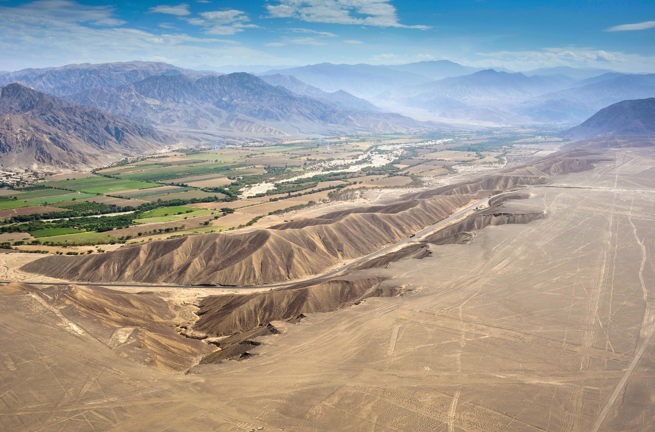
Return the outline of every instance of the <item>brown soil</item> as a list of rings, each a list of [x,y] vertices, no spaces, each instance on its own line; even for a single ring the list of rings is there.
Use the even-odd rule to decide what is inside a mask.
[[[507,214],[528,215],[545,211],[547,216],[526,225],[494,225],[477,232],[468,244],[427,245],[432,254],[418,261],[405,249],[405,258],[321,284],[254,296],[217,298],[218,293],[198,303],[204,312],[194,327],[193,304],[182,310],[154,299],[164,294],[115,295],[91,288],[47,288],[40,294],[21,284],[0,286],[0,383],[0,430],[15,431],[209,430],[214,431],[458,431],[649,432],[655,429],[655,343],[654,287],[655,215],[654,172],[655,154],[651,148],[607,150],[608,162],[599,163],[593,170],[558,177],[526,188],[528,199],[495,203],[477,219],[462,221],[461,232]],[[159,356],[179,365],[169,347],[201,362],[186,374],[171,373]],[[365,215],[354,211],[331,223],[267,231],[269,240],[288,232],[309,232]],[[358,293],[403,286],[409,294],[391,298],[368,298],[355,307]],[[338,308],[330,313],[305,312],[316,302]],[[185,326],[187,333],[211,344],[173,334],[176,325]],[[288,323],[298,311],[305,317],[294,325]],[[540,177],[544,170],[527,171],[529,176]],[[140,326],[144,327],[153,337],[141,337]],[[144,367],[145,360],[163,367]],[[247,361],[220,361],[244,357]],[[179,289],[185,296],[193,290]]]
[[[185,308],[178,307],[174,308],[157,295],[145,292],[133,294],[125,293],[101,287],[67,286],[54,286],[47,288],[37,288],[27,284],[10,284],[9,290],[22,290],[34,297],[45,307],[52,310],[66,324],[75,332],[81,335],[87,334],[105,344],[121,356],[137,362],[168,370],[183,371],[194,365],[199,358],[215,349],[199,341],[183,337],[175,331],[175,327],[191,323],[194,319],[192,306]]]
[[[212,296],[202,299],[198,313],[199,319],[193,326],[194,333],[212,337],[229,336],[215,343],[221,350],[210,354],[203,359],[201,363],[210,363],[232,358],[241,358],[254,346],[260,345],[253,338],[279,333],[272,323],[274,321],[295,321],[309,313],[330,312],[358,303],[367,298],[374,297],[389,297],[401,294],[404,290],[384,283],[384,279],[379,277],[354,276],[348,278],[330,280],[322,283],[248,295],[230,295]]]
[[[57,256],[49,257],[24,267],[25,271],[81,281],[132,281],[187,284],[211,284],[234,285],[262,284],[303,278],[320,273],[343,260],[353,259],[368,254],[387,244],[395,242],[424,227],[447,217],[457,208],[469,202],[471,197],[451,195],[399,202],[391,205],[349,210],[328,214],[316,219],[300,220],[277,226],[270,229],[241,233],[199,235],[129,247],[101,255],[74,258]]]

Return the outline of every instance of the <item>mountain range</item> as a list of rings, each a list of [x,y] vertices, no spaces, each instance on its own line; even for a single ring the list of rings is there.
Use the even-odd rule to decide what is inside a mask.
[[[293,136],[326,135],[379,132],[406,132],[426,129],[426,125],[400,115],[380,112],[373,106],[344,93],[328,94],[324,92],[314,92],[314,97],[298,94],[282,86],[272,85],[253,75],[245,73],[234,73],[223,75],[208,75],[197,78],[182,74],[174,75],[153,76],[137,82],[114,88],[95,89],[67,96],[67,100],[152,124],[170,131],[187,132],[201,131],[218,136],[236,139],[254,138],[267,139]]]
[[[327,63],[275,70],[264,73],[261,78],[281,75],[293,77],[305,84],[327,92],[344,91],[368,101],[381,109],[398,113],[422,120],[437,121],[443,123],[493,126],[540,125],[573,125],[582,121],[603,107],[623,100],[655,96],[655,74],[627,74],[598,69],[559,67],[537,69],[522,73],[489,69],[481,70],[446,61],[435,61],[392,66],[374,65],[337,65]],[[281,85],[288,85],[297,89],[297,84],[287,84],[277,81]]]
[[[305,83],[290,75],[274,74],[272,75],[264,75],[259,78],[272,85],[283,87],[299,95],[313,98],[325,103],[345,110],[364,111],[380,111],[380,109],[367,100],[354,96],[346,91],[340,90],[329,92],[324,91],[314,86]]]
[[[386,93],[373,100],[385,108],[408,114],[413,112],[416,117],[444,122],[486,123],[493,125],[572,125],[580,122],[607,105],[624,100],[655,96],[655,74],[632,74],[608,73],[582,80],[578,80],[568,75],[556,74],[532,75],[485,70],[471,74],[398,89]]]
[[[103,165],[130,155],[136,155],[154,151],[171,142],[170,138],[156,131],[152,127],[140,125],[124,119],[117,118],[93,108],[76,106],[60,99],[34,90],[19,84],[11,84],[0,88],[0,165],[5,169],[35,169],[86,168]]]
[[[325,63],[292,68],[273,70],[260,74],[264,76],[277,74],[293,76],[301,81],[326,91],[332,92],[342,90],[359,97],[368,98],[374,98],[385,92],[393,89],[425,83],[445,78],[459,76],[472,73],[479,69],[464,66],[447,60],[429,61],[400,65],[338,64]]]
[[[569,88],[544,94],[526,101],[517,110],[532,119],[537,119],[544,123],[551,122],[574,124],[582,121],[604,107],[624,100],[628,100],[655,97],[655,74],[634,74],[607,73],[578,82]]]
[[[509,124],[530,121],[523,113],[515,112],[512,108],[524,100],[567,87],[573,83],[573,79],[563,76],[527,76],[521,73],[501,72],[489,69],[480,71],[467,75],[449,78],[413,86],[396,89],[385,93],[378,98],[388,106],[392,106],[402,111],[404,107],[417,108],[425,112],[424,118],[437,118],[443,121],[457,121],[502,123]]]
[[[29,69],[13,72],[0,72],[0,86],[15,82],[20,83],[42,92],[61,97],[93,89],[108,88],[113,88],[140,81],[152,76],[160,76],[186,74],[198,75],[199,72],[180,68],[166,63],[134,61],[118,63],[69,65],[61,67],[40,69]]]
[[[655,97],[655,74],[625,74],[594,69],[546,68],[523,73],[488,69],[481,70],[447,61],[431,61],[400,65],[339,65],[327,63],[268,71],[258,76],[241,72],[225,74],[190,70],[163,63],[140,62],[70,65],[61,67],[0,73],[0,85],[5,85],[5,93],[24,99],[40,99],[41,104],[23,112],[5,110],[2,114],[3,163],[7,166],[31,165],[72,166],[101,163],[105,158],[98,149],[111,147],[113,155],[133,153],[159,147],[173,138],[182,143],[277,141],[290,138],[332,135],[415,132],[452,127],[548,125],[562,128],[580,123],[603,107],[625,100]],[[16,148],[32,149],[15,153]],[[27,91],[42,92],[38,97]],[[44,105],[53,111],[49,115]],[[68,160],[58,162],[60,156]]]

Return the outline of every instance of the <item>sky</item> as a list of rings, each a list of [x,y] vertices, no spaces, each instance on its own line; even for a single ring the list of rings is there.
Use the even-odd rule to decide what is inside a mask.
[[[548,1],[508,0],[221,0],[164,1],[160,0],[103,2],[76,0],[48,0],[26,1],[0,0],[0,70],[5,71],[80,63],[97,63],[138,60],[167,62],[182,67],[228,71],[236,69],[256,70],[258,66],[273,67],[294,66],[327,62],[342,63],[396,64],[445,59],[476,67],[491,67],[522,71],[545,67],[564,66],[610,69],[625,72],[655,72],[655,0],[552,0]]]

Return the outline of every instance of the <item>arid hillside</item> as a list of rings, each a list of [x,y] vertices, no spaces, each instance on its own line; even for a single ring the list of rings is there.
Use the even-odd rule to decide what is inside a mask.
[[[86,256],[75,259],[59,256],[48,257],[28,265],[25,270],[67,279],[83,281],[133,281],[159,283],[241,285],[263,284],[302,278],[319,273],[340,262],[366,255],[389,243],[397,241],[424,227],[448,216],[457,208],[466,204],[475,197],[471,195],[449,195],[420,200],[409,200],[394,204],[332,214],[316,219],[293,222],[268,229],[243,233],[190,236],[129,247],[110,253],[94,256]]]
[[[172,142],[171,138],[158,132],[151,127],[132,122],[126,118],[118,118],[93,108],[78,106],[15,83],[0,88],[0,165],[6,169],[47,169],[78,168],[85,169],[104,165],[118,160],[123,157],[153,152]]]
[[[114,281],[181,284],[186,285],[259,285],[305,278],[321,273],[341,262],[358,258],[376,251],[386,245],[392,244],[448,217],[458,209],[491,194],[529,185],[546,183],[551,175],[590,169],[597,157],[583,152],[572,152],[551,157],[528,167],[520,167],[476,180],[417,193],[388,204],[331,213],[316,218],[296,220],[266,229],[249,232],[189,236],[128,247],[110,253],[77,257],[57,256],[43,258],[24,267],[26,271],[68,280],[100,282]]]

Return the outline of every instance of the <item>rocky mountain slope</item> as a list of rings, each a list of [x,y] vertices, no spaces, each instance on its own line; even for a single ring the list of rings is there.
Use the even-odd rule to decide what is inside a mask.
[[[79,64],[53,68],[33,69],[27,69],[14,72],[0,72],[0,86],[17,82],[39,91],[61,97],[94,89],[107,88],[113,88],[140,81],[152,76],[188,74],[199,74],[195,72],[164,63],[135,61],[129,62],[98,64]]]
[[[184,131],[203,131],[223,136],[234,137],[265,138],[290,136],[353,133],[409,131],[422,129],[426,126],[400,115],[368,111],[346,110],[336,104],[329,104],[313,98],[296,94],[283,87],[270,85],[261,79],[246,73],[234,73],[226,75],[196,78],[185,75],[156,76],[131,84],[115,88],[104,88],[87,91],[68,97],[74,102],[154,124],[171,130]]]
[[[270,84],[276,86],[281,86],[299,95],[316,99],[329,105],[332,105],[338,108],[351,111],[379,111],[379,108],[366,100],[352,95],[342,90],[338,90],[333,92],[326,92],[318,88],[305,83],[290,75],[275,74],[261,76],[261,79]]]
[[[628,100],[613,104],[601,110],[581,124],[567,131],[566,135],[573,138],[581,139],[601,136],[622,137],[655,137],[655,98],[647,98],[649,99]]]
[[[10,84],[0,89],[0,165],[6,169],[16,169],[29,168],[36,169],[85,168],[103,165],[129,155],[139,154],[156,149],[169,140],[167,137],[157,132],[153,128],[137,124],[108,115],[96,109],[76,106],[19,84]]]

